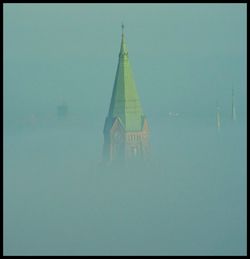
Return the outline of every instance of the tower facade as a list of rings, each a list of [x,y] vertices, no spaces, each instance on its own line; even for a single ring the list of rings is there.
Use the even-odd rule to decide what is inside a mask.
[[[128,50],[126,45],[124,32],[123,30],[124,26],[122,26],[122,37],[118,63],[109,110],[108,114],[106,118],[103,132],[104,134],[103,159],[107,161],[121,160],[139,157],[144,158],[148,152],[148,148],[149,129],[147,120],[143,112],[133,76],[131,67],[128,56]]]

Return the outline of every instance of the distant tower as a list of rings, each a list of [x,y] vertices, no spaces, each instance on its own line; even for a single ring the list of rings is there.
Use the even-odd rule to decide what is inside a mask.
[[[220,108],[218,104],[218,103],[217,101],[216,107],[217,111],[216,115],[217,129],[219,131],[220,131],[221,125],[221,121]]]
[[[68,107],[65,101],[61,101],[63,102],[61,104],[57,106],[57,112],[58,118],[66,118],[68,113]]]
[[[235,105],[234,94],[234,90],[232,87],[232,120],[235,121],[236,119],[236,112]]]
[[[122,37],[117,70],[108,114],[106,118],[103,132],[104,134],[104,139],[103,156],[104,160],[109,161],[128,159],[138,157],[145,157],[148,151],[148,144],[149,130],[147,120],[143,113],[136,87],[134,79],[133,79],[131,66],[128,57],[128,50],[125,41],[124,26],[122,23]]]

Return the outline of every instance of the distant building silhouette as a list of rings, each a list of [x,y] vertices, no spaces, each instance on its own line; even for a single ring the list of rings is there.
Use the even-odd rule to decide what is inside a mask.
[[[216,115],[217,129],[219,131],[220,131],[221,125],[221,121],[220,108],[218,104],[218,103],[217,101],[216,108],[217,112]]]
[[[128,50],[125,42],[124,27],[122,24],[122,33],[121,46],[119,55],[119,59],[112,95],[111,101],[107,118],[106,118],[103,132],[104,134],[104,139],[103,156],[104,160],[109,161],[128,159],[138,157],[145,157],[148,151],[148,143],[149,133],[148,122],[142,110],[140,101],[132,74],[132,71],[128,57]]]
[[[57,106],[57,114],[58,118],[63,118],[67,117],[68,113],[68,107],[66,103],[64,101],[63,103]]]
[[[235,122],[236,118],[236,114],[235,103],[234,94],[234,90],[232,87],[232,120],[234,120]]]

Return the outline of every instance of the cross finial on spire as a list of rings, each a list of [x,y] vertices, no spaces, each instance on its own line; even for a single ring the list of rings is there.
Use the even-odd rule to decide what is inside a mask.
[[[122,29],[122,33],[124,33],[124,25],[123,21],[121,25]]]

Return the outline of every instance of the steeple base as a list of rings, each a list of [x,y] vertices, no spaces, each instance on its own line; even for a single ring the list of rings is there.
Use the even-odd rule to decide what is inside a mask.
[[[149,145],[148,141],[149,137],[149,133],[147,121],[145,118],[143,127],[141,131],[125,131],[117,119],[116,119],[110,129],[111,130],[104,131],[104,138],[103,157],[104,161],[110,162],[114,161],[118,161],[143,160],[148,158],[149,152]]]

